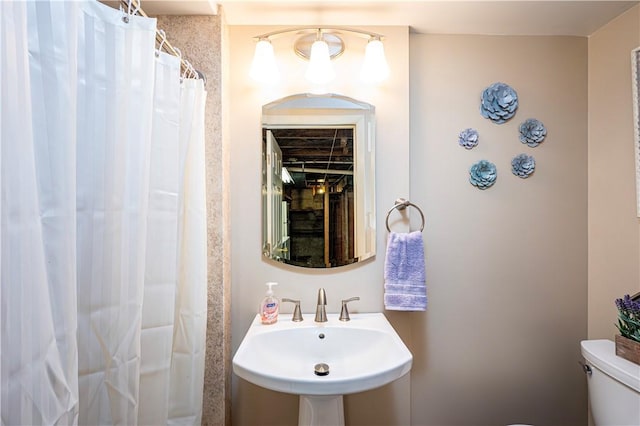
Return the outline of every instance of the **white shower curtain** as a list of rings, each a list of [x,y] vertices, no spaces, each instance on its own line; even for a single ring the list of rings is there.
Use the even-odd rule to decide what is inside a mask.
[[[169,375],[171,360],[177,279],[178,218],[180,146],[179,142],[180,106],[179,58],[159,52],[156,62],[154,103],[152,136],[154,140],[151,153],[150,188],[144,295],[144,303],[142,314],[140,400],[139,418],[142,424],[167,425],[168,405],[158,406],[156,401],[168,399],[170,382]]]
[[[132,16],[124,23],[123,14],[97,2],[0,2],[0,146],[2,196],[0,200],[0,313],[1,393],[0,416],[3,424],[200,424],[201,413],[206,319],[206,234],[204,188],[204,89],[201,81],[179,80],[179,61],[164,54],[154,55],[155,20]]]
[[[69,424],[77,422],[78,411],[76,275],[75,262],[76,247],[75,178],[75,66],[71,59],[76,56],[75,43],[70,42],[67,32],[74,32],[76,4],[61,4],[48,12],[42,3],[1,2],[1,65],[1,176],[2,188],[0,201],[1,275],[0,303],[1,309],[1,399],[0,410],[3,424]],[[45,32],[33,31],[39,27]]]
[[[195,412],[192,407],[202,407],[206,337],[206,318],[207,310],[206,287],[207,274],[206,263],[206,217],[204,123],[200,117],[204,116],[205,94],[203,80],[185,80],[181,100],[181,123],[191,123],[181,127],[180,135],[181,153],[181,161],[188,165],[181,171],[181,181],[182,187],[180,205],[178,247],[178,276],[176,298],[176,308],[171,369],[170,375],[169,416],[169,425],[201,424],[201,412]]]

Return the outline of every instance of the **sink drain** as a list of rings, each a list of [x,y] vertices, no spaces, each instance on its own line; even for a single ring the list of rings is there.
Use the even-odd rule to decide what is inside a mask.
[[[323,363],[319,363],[314,366],[314,373],[319,376],[325,376],[329,374],[329,367],[327,364]]]

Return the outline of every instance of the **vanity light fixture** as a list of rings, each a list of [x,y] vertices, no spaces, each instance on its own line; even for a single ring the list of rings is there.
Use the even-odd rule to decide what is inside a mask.
[[[305,74],[305,78],[312,83],[318,85],[323,85],[332,81],[335,77],[335,72],[331,63],[329,47],[328,43],[323,39],[321,31],[319,29],[318,31],[316,39],[311,46],[309,57],[309,64]]]
[[[260,83],[269,85],[277,82],[279,78],[279,72],[275,58],[273,46],[268,38],[260,38],[257,42],[251,67],[250,72],[251,78]]]
[[[367,44],[365,52],[365,56],[361,72],[361,78],[364,82],[376,84],[381,82],[387,79],[390,71],[385,56],[383,44],[379,37],[374,38],[372,37]]]
[[[380,83],[389,77],[389,68],[386,59],[382,40],[384,36],[380,34],[344,27],[298,27],[275,31],[254,37],[257,42],[250,75],[257,81],[263,83],[276,83],[278,76],[278,69],[274,52],[271,42],[275,39],[294,32],[296,36],[293,46],[295,53],[302,58],[308,60],[309,64],[304,77],[315,85],[324,85],[332,81],[335,77],[335,72],[332,65],[331,60],[341,55],[345,48],[344,40],[339,36],[344,33],[350,33],[368,39],[360,75],[363,82],[375,84]]]

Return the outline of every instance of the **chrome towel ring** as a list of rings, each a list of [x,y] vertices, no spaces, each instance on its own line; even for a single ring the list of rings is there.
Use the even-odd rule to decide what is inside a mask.
[[[422,211],[418,206],[403,198],[398,198],[395,202],[394,206],[388,211],[385,222],[388,232],[391,232],[388,221],[391,213],[396,209],[400,211],[404,209],[409,206],[413,207],[417,209],[421,216],[422,224],[420,230],[422,232],[424,228],[425,224],[425,219],[424,215]]]

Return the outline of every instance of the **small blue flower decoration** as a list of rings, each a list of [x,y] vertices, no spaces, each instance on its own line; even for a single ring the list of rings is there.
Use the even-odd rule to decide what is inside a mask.
[[[492,84],[483,91],[481,98],[481,104],[480,109],[482,116],[489,119],[497,124],[502,124],[514,116],[518,105],[518,100],[517,93],[508,84],[497,82]]]
[[[520,132],[520,141],[528,146],[533,148],[538,146],[544,139],[547,133],[547,131],[543,123],[536,119],[528,119],[520,124],[519,130]]]
[[[470,183],[478,188],[482,190],[486,189],[490,187],[494,184],[497,177],[497,173],[496,166],[492,163],[488,161],[484,160],[480,160],[480,161],[472,165],[469,172],[470,174]]]
[[[477,131],[472,128],[468,128],[464,130],[459,134],[459,145],[469,150],[476,146],[478,143],[479,136]]]
[[[511,163],[512,167],[512,173],[517,176],[524,179],[530,176],[535,170],[535,158],[526,154],[520,154],[513,158]]]

